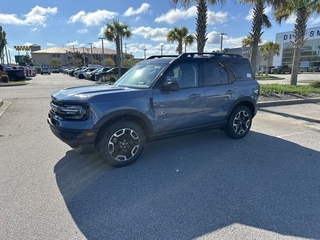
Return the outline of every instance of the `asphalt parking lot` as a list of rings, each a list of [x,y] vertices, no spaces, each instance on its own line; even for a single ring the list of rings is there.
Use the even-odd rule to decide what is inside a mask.
[[[225,134],[217,130],[200,133],[149,143],[139,160],[131,166],[116,169],[112,168],[90,155],[79,155],[55,137],[50,131],[46,120],[51,93],[64,87],[94,83],[86,80],[80,80],[61,74],[52,74],[48,76],[37,75],[27,86],[0,88],[0,95],[5,101],[0,119],[0,212],[0,235],[2,239],[182,239],[320,239],[320,143],[320,103],[260,108],[253,122],[252,130],[243,140],[230,140]]]

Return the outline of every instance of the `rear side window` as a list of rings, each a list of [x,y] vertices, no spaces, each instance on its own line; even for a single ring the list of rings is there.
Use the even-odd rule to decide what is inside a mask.
[[[241,81],[252,80],[254,79],[254,75],[253,77],[251,66],[249,62],[229,62],[228,65],[232,71],[235,75],[236,81]]]
[[[216,62],[205,62],[204,65],[203,80],[203,84],[204,86],[219,85],[224,84],[228,84],[229,80],[228,73],[226,69],[220,64]]]

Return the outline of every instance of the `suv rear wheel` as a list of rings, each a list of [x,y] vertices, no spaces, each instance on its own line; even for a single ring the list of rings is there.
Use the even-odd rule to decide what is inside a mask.
[[[139,157],[143,150],[145,142],[145,137],[143,132],[140,127],[136,124],[132,122],[125,121],[121,121],[112,125],[106,129],[102,134],[103,134],[98,143],[98,152],[101,158],[109,164],[116,167],[126,166],[136,161]]]
[[[244,137],[249,131],[251,127],[252,121],[252,114],[248,107],[244,106],[240,106],[235,109],[232,112],[228,120],[227,126],[225,129],[225,133],[230,137],[235,139],[239,139]]]

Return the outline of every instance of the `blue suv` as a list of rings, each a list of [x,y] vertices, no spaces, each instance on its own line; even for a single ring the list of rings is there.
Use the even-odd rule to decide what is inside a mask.
[[[109,164],[118,167],[130,164],[137,160],[142,152],[146,142],[165,137],[216,128],[223,130],[229,137],[237,139],[244,137],[249,131],[254,117],[257,111],[257,102],[260,88],[252,73],[250,62],[240,55],[219,53],[184,53],[178,56],[152,56],[134,66],[112,85],[98,84],[87,86],[74,87],[63,89],[52,94],[51,108],[47,120],[53,133],[64,142],[80,153],[91,153],[95,152]]]

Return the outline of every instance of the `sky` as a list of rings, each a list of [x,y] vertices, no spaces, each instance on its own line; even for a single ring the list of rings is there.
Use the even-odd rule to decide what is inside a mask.
[[[178,5],[175,9],[169,4],[169,0],[136,0],[132,1],[126,0],[92,0],[88,1],[60,0],[54,1],[34,0],[22,1],[18,0],[13,4],[2,4],[0,11],[0,25],[7,34],[8,48],[12,59],[17,53],[13,46],[37,44],[43,49],[55,46],[74,46],[75,48],[90,47],[89,43],[93,43],[93,47],[101,48],[102,43],[99,37],[103,37],[103,29],[107,23],[112,23],[113,19],[117,20],[128,25],[132,33],[131,38],[123,40],[125,51],[137,58],[161,53],[161,45],[163,54],[176,54],[177,43],[167,43],[166,34],[175,27],[187,27],[190,34],[195,34],[196,18],[196,5],[185,7]],[[208,39],[204,50],[208,52],[220,49],[220,34],[224,32],[223,43],[223,48],[241,47],[241,41],[250,32],[252,20],[252,5],[245,5],[237,3],[233,0],[227,0],[226,5],[208,5],[208,24],[207,29]],[[272,22],[272,29],[263,29],[262,41],[274,41],[277,32],[293,31],[295,16],[291,16],[287,21],[279,25],[272,18],[272,9],[267,7],[266,12]],[[318,27],[320,23],[320,16],[311,16],[308,22],[308,27]],[[104,47],[115,50],[115,43],[104,40]],[[187,47],[187,51],[197,51],[196,42],[192,45]]]

